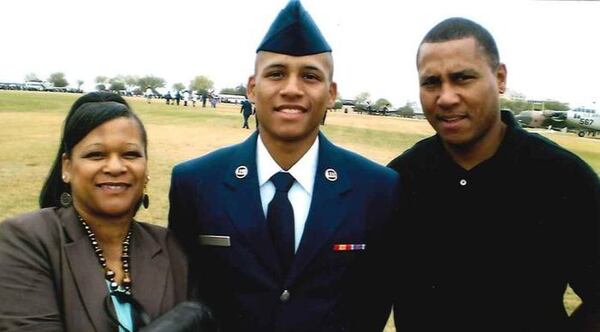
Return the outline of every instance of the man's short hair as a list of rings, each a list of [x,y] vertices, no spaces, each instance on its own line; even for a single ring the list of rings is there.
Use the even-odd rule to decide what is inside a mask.
[[[492,69],[496,69],[500,63],[499,58],[499,53],[494,39],[488,30],[473,21],[459,17],[452,17],[454,18],[449,18],[439,23],[430,30],[425,36],[419,45],[419,50],[417,54],[417,60],[418,58],[421,45],[425,43],[434,43],[450,41],[467,38],[474,38],[485,54]]]

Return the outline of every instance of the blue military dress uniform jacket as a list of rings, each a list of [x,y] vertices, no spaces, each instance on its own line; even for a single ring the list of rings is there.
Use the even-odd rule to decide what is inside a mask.
[[[224,331],[381,331],[389,315],[390,305],[386,266],[392,258],[388,257],[392,224],[398,193],[398,174],[358,155],[333,145],[321,133],[316,175],[311,206],[301,241],[289,272],[284,275],[279,265],[262,208],[256,166],[256,142],[258,135],[255,131],[245,142],[212,152],[202,157],[179,164],[173,169],[170,199],[169,226],[180,240],[190,256],[193,282],[197,281],[199,295],[215,310]]]

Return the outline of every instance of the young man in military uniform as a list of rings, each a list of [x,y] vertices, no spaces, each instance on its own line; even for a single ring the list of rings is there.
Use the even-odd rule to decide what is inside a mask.
[[[425,36],[418,49],[417,58],[421,104],[426,117],[437,134],[419,142],[388,165],[402,174],[403,189],[407,191],[403,214],[405,222],[398,235],[400,246],[397,258],[405,268],[397,280],[402,287],[398,289],[394,312],[397,331],[541,331],[599,331],[600,281],[599,236],[600,212],[600,188],[598,177],[586,163],[572,153],[539,135],[529,133],[519,127],[511,112],[499,111],[499,95],[506,90],[507,67],[500,62],[497,47],[491,34],[477,23],[461,18],[452,18],[439,23]],[[568,283],[584,301],[575,320],[567,316],[562,298]]]
[[[183,163],[174,168],[171,187],[169,225],[189,253],[200,296],[213,308],[225,331],[320,331],[382,331],[390,312],[386,249],[397,196],[398,176],[396,172],[334,145],[318,129],[327,107],[332,106],[338,89],[333,77],[333,60],[330,47],[312,19],[298,1],[291,1],[276,18],[257,50],[254,74],[248,79],[248,97],[255,103],[259,129],[242,143],[218,150],[200,158]]]

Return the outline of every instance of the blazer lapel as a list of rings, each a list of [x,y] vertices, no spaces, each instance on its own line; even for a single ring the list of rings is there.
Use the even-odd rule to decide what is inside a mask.
[[[302,271],[334,234],[344,219],[346,214],[344,193],[348,192],[351,188],[350,178],[344,167],[343,157],[338,152],[340,148],[336,147],[321,134],[319,134],[319,157],[310,209],[300,244],[286,282],[287,285],[297,278]],[[334,170],[337,175],[335,180],[331,177],[327,178],[324,173],[329,169]]]
[[[98,260],[92,249],[90,241],[82,227],[77,217],[73,208],[62,209],[61,221],[68,238],[73,240],[64,245],[65,253],[72,276],[83,305],[96,331],[105,331],[111,324],[107,316],[103,307],[104,299],[108,293],[108,289],[104,277],[104,272],[98,261]]]
[[[255,132],[245,141],[239,145],[225,173],[224,186],[225,184],[224,197],[226,210],[232,223],[247,245],[253,249],[264,266],[276,275],[281,275],[281,271],[272,241],[267,228],[266,221],[262,208],[256,162],[256,141],[259,133]],[[245,166],[246,174],[237,172]]]
[[[141,303],[148,314],[152,317],[156,317],[161,311],[161,307],[165,294],[168,274],[170,270],[167,254],[150,234],[142,226],[137,223],[133,223],[131,246],[131,268],[132,290],[133,296]]]

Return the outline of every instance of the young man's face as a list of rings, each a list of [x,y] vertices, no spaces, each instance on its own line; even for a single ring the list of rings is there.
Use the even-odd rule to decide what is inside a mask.
[[[504,91],[506,80],[506,68],[502,63],[495,69],[491,68],[487,57],[474,38],[465,38],[451,41],[432,43],[423,43],[420,48],[417,63],[420,87],[420,98],[424,114],[432,126],[446,144],[460,146],[471,146],[483,140],[490,139],[488,135],[494,126],[501,126],[499,111],[499,91]]]
[[[257,54],[255,74],[248,79],[248,98],[255,103],[261,138],[265,141],[290,142],[304,141],[309,142],[315,138],[318,133],[320,122],[327,108],[332,106],[337,93],[337,86],[331,79],[333,67],[331,53],[323,53],[305,56],[293,56],[282,54],[262,51]]]

